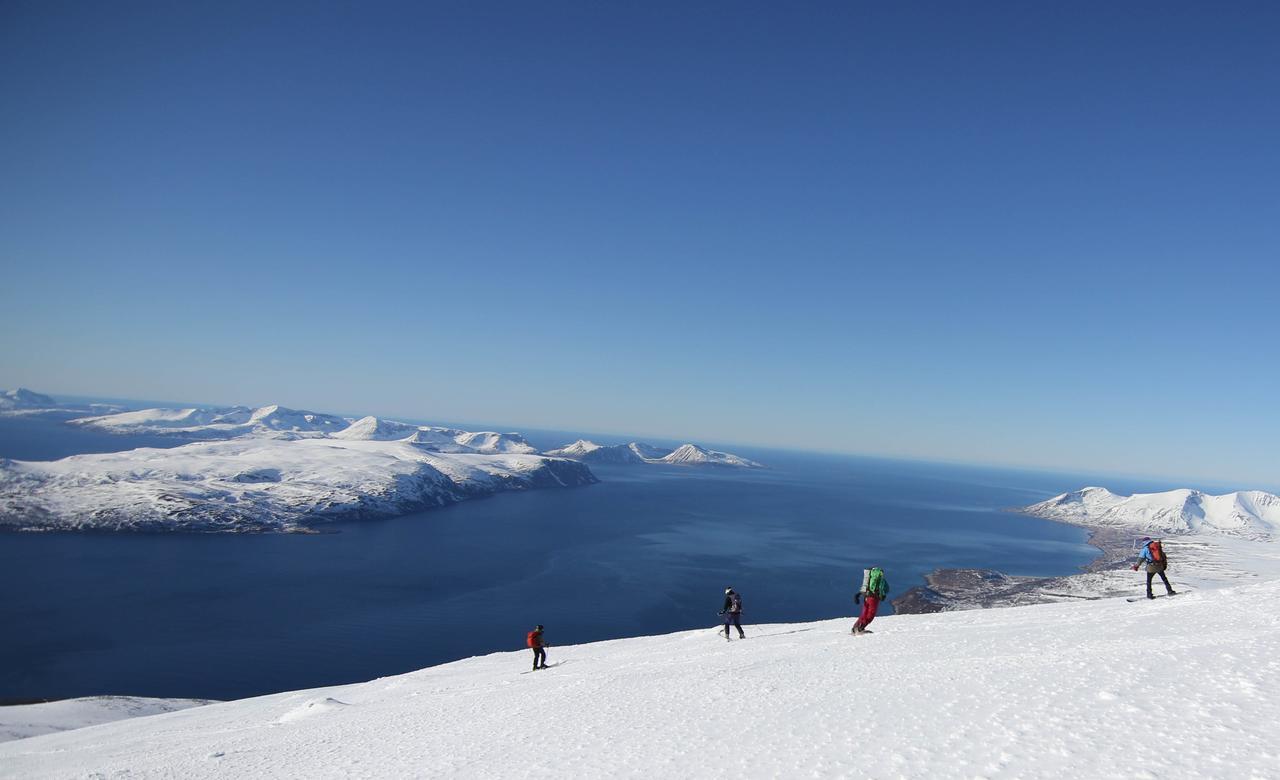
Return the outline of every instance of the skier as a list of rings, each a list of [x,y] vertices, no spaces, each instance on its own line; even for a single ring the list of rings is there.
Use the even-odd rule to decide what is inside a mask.
[[[543,635],[544,626],[538,625],[531,631],[527,635],[527,645],[534,651],[533,671],[547,668],[545,646]]]
[[[1164,551],[1160,540],[1154,540],[1149,537],[1144,537],[1137,561],[1132,568],[1136,572],[1145,561],[1146,567],[1146,594],[1148,599],[1155,599],[1152,589],[1153,577],[1158,574],[1164,585],[1169,596],[1176,595],[1165,573],[1167,566],[1167,557]]]
[[[731,624],[737,629],[740,639],[745,639],[745,634],[740,624],[740,620],[742,609],[742,603],[741,596],[728,586],[725,590],[725,598],[722,610],[718,613],[724,618],[724,633],[726,640],[730,640],[730,628]]]
[[[862,583],[860,588],[854,597],[855,604],[862,602],[862,609],[861,614],[850,631],[855,635],[865,633],[867,625],[875,618],[880,601],[886,596],[889,590],[889,585],[881,568],[876,566],[864,570]]]

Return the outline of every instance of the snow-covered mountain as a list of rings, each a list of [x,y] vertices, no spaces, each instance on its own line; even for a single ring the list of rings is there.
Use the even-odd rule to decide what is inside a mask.
[[[143,448],[125,452],[74,456],[51,462],[0,461],[0,525],[29,530],[165,530],[210,531],[297,530],[325,520],[389,517],[506,490],[583,485],[597,481],[585,464],[528,454],[445,453],[412,442],[315,438],[241,437],[223,441],[193,443],[169,449]]]
[[[637,453],[635,443],[620,445],[602,445],[586,440],[580,440],[559,449],[547,451],[547,455],[562,457],[593,463],[628,464],[645,462],[644,458]]]
[[[587,462],[625,464],[642,463],[684,465],[707,465],[743,468],[764,468],[761,464],[733,454],[711,450],[692,444],[685,444],[673,451],[637,442],[621,445],[605,446],[586,440],[580,440],[561,448],[547,451],[546,454],[558,457],[564,457]]]
[[[420,426],[388,420],[372,416],[367,416],[353,422],[350,426],[331,435],[335,438],[350,440],[371,440],[386,441],[407,439],[418,432]]]
[[[27,409],[44,409],[56,407],[58,403],[51,397],[22,387],[11,390],[0,391],[0,411]]]
[[[662,463],[688,465],[708,465],[725,466],[741,468],[764,468],[760,463],[729,453],[707,449],[694,444],[685,444],[658,460]]]
[[[534,454],[537,450],[518,433],[472,432],[442,427],[415,425],[368,416],[356,421],[343,431],[333,434],[335,438],[354,440],[404,440],[419,444],[426,448],[444,452],[468,452],[490,454]]]
[[[1134,604],[1118,599],[878,618],[866,636],[850,636],[851,618],[799,624],[747,625],[748,640],[727,642],[711,629],[576,645],[568,629],[547,623],[550,669],[530,673],[530,651],[500,652],[372,681],[232,701],[0,744],[0,776],[26,779],[86,777],[274,778],[375,777],[898,778],[1276,778],[1280,582],[1275,580]],[[512,647],[521,645],[526,627],[512,624]]]
[[[1205,533],[1256,538],[1280,534],[1280,497],[1261,491],[1240,491],[1217,496],[1190,489],[1180,489],[1157,493],[1121,496],[1101,487],[1087,487],[1023,508],[1026,514],[1084,526],[1130,528],[1138,532],[1169,534]]]
[[[202,439],[220,439],[248,435],[285,436],[316,435],[339,432],[349,427],[350,421],[344,417],[288,408],[277,405],[269,405],[254,409],[242,406],[214,408],[154,408],[81,418],[69,422],[73,424],[119,434],[165,434]]]

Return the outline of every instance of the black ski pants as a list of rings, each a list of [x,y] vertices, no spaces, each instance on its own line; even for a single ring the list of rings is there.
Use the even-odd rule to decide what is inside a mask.
[[[546,653],[545,648],[541,647],[533,647],[534,656],[533,669],[538,669],[540,662],[542,666],[546,666]]]
[[[1153,595],[1152,586],[1154,577],[1158,574],[1164,585],[1168,593],[1172,594],[1173,590],[1168,579],[1163,570],[1156,572],[1148,571],[1146,581],[1146,590],[1149,597]]]
[[[745,634],[740,624],[741,613],[733,612],[726,612],[724,615],[724,632],[726,637],[730,636],[730,625],[735,626],[739,634],[740,638],[745,638]]]

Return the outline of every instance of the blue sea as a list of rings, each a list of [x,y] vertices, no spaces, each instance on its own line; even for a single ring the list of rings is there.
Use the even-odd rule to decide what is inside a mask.
[[[509,493],[399,518],[330,525],[319,535],[148,535],[0,533],[0,626],[0,701],[109,694],[226,699],[375,678],[475,655],[522,648],[526,630],[540,622],[553,646],[714,626],[726,585],[744,595],[745,625],[851,616],[852,592],[864,566],[882,565],[897,596],[936,567],[990,567],[1014,574],[1053,575],[1072,573],[1095,556],[1082,530],[1004,511],[1083,485],[1079,476],[732,448],[771,467],[761,471],[642,466],[592,467],[602,482],[585,488]],[[0,457],[46,459],[84,452],[177,442],[86,433],[49,418],[0,418]],[[538,442],[543,447],[572,441],[573,433]]]

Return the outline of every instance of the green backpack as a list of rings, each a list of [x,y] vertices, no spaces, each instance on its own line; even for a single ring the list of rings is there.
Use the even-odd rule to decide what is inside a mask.
[[[883,598],[887,594],[889,587],[887,580],[884,575],[883,570],[879,567],[873,567],[870,571],[868,581],[867,592],[879,598]]]

